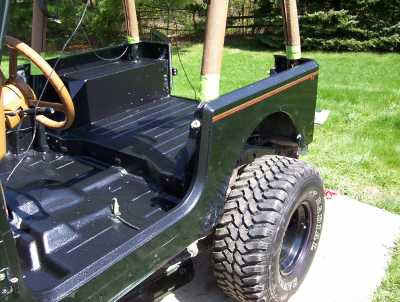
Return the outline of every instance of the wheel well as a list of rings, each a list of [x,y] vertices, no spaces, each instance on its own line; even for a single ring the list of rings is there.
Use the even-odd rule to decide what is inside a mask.
[[[299,145],[297,137],[299,132],[297,130],[292,120],[289,115],[283,112],[277,112],[270,115],[263,120],[254,130],[247,141],[247,146],[265,147],[270,148],[275,152],[272,153],[291,157],[298,157]]]
[[[271,138],[272,139],[278,139],[280,138],[294,142],[298,142],[296,138],[298,133],[294,124],[290,117],[285,113],[281,112],[277,112],[265,118],[256,128],[253,132],[251,136],[252,137],[256,135],[261,136],[267,139]]]

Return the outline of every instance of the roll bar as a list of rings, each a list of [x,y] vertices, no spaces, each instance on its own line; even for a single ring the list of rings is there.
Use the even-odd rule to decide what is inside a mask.
[[[291,61],[295,61],[301,59],[301,45],[299,25],[297,5],[296,0],[282,0],[281,2],[282,10],[282,14],[284,26],[284,30],[286,49],[287,58]]]
[[[208,6],[207,21],[205,37],[201,75],[201,101],[207,102],[219,97],[220,93],[220,76],[222,64],[224,43],[228,10],[229,0],[208,0]]]
[[[128,43],[133,44],[139,43],[140,39],[139,33],[139,29],[136,10],[135,0],[123,0],[124,3],[124,7],[126,22],[127,37]]]
[[[201,100],[207,102],[219,97],[220,93],[220,78],[223,55],[223,51],[229,0],[208,0],[207,24],[206,29],[201,72]],[[286,56],[293,66],[301,57],[301,47],[297,5],[296,0],[281,0],[286,49]],[[46,19],[42,11],[39,6],[39,1],[47,1],[45,0],[34,0],[32,24],[32,47],[39,52],[43,51],[45,45]],[[124,4],[124,11],[126,18],[127,42],[134,45],[140,41],[139,30],[135,2],[135,0],[122,0]]]

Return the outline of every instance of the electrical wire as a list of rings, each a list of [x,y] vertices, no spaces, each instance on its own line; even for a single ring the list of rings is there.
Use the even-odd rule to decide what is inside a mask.
[[[103,61],[107,61],[112,62],[117,61],[124,57],[127,52],[128,52],[129,48],[129,46],[126,46],[125,50],[122,53],[122,54],[116,57],[112,58],[107,58],[100,56],[95,50],[93,53],[97,58]]]
[[[6,185],[15,173],[18,168],[27,157],[33,145],[36,138],[37,132],[37,123],[38,123],[36,119],[38,106],[46,90],[49,83],[50,78],[57,67],[66,49],[80,28],[85,17],[91,0],[87,0],[86,4],[79,20],[74,30],[69,37],[63,46],[62,50],[60,52],[59,56],[53,66],[52,70],[43,87],[39,97],[36,101],[34,105],[34,109],[33,122],[34,124],[32,138],[27,148],[24,152],[21,158],[13,168],[9,174],[6,179]]]
[[[188,75],[185,68],[181,57],[179,45],[177,41],[175,41],[175,45],[177,52],[178,59],[179,61],[183,71],[186,79],[189,85],[193,91],[194,93],[195,100],[198,100],[197,95],[197,91],[194,86]],[[175,16],[174,19],[176,30],[178,33],[178,26],[177,21]]]
[[[133,229],[139,231],[141,230],[141,228],[135,225],[134,225],[123,218],[124,217],[118,216],[112,216],[114,217],[120,221],[120,222]]]
[[[98,54],[98,53],[95,49],[95,48],[91,42],[88,35],[86,31],[83,25],[83,27],[82,27],[85,38],[89,45],[92,50],[94,50],[93,53],[98,59],[102,61],[106,61],[111,62],[120,60],[121,58],[125,56],[125,55],[129,49],[129,46],[126,46],[122,54],[116,57],[110,58],[106,58]]]
[[[82,24],[82,31],[89,46],[93,51],[93,53],[99,60],[104,61],[111,62],[120,60],[121,58],[125,56],[125,55],[129,49],[129,46],[126,46],[125,50],[122,53],[122,54],[116,57],[112,58],[106,58],[100,55],[99,55],[89,37],[85,28],[85,26],[86,25]],[[128,21],[125,13],[124,16],[125,22],[129,22]],[[71,5],[74,6],[73,0],[70,0]],[[124,1],[124,5],[125,7],[125,3]]]

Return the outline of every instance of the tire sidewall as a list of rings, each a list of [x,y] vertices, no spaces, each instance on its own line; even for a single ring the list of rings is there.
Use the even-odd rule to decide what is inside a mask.
[[[324,198],[322,181],[318,175],[309,175],[296,183],[294,190],[290,193],[281,219],[279,223],[279,227],[273,242],[273,253],[271,259],[269,270],[270,281],[271,296],[277,301],[286,301],[289,297],[295,293],[303,281],[310,267],[316,252],[321,235],[324,216]],[[305,201],[308,204],[311,212],[311,222],[309,235],[307,243],[302,253],[300,262],[288,276],[283,276],[280,271],[279,260],[284,236],[292,216],[298,207],[302,205]]]

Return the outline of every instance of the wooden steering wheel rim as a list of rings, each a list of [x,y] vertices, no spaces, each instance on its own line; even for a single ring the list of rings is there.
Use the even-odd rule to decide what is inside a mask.
[[[26,44],[15,38],[8,36],[6,36],[5,40],[7,47],[24,55],[35,65],[42,71],[43,75],[47,78],[59,97],[63,107],[60,111],[60,104],[54,103],[55,110],[64,112],[66,118],[62,121],[55,121],[43,115],[38,115],[36,119],[47,127],[53,129],[68,129],[72,124],[75,118],[75,111],[74,104],[70,95],[62,80],[60,78],[54,69],[34,50]],[[16,70],[11,73],[11,69],[16,69],[10,60],[10,80],[12,81],[12,77],[15,77]],[[44,103],[48,105],[52,103],[39,101],[39,104]]]

